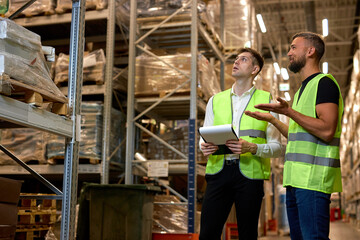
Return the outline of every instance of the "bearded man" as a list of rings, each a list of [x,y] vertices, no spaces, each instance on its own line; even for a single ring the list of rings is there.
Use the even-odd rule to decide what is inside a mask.
[[[341,131],[341,119],[343,112],[343,101],[338,83],[332,75],[321,73],[319,65],[325,50],[325,45],[321,35],[309,32],[294,34],[288,55],[289,59],[289,69],[295,73],[299,73],[303,84],[294,96],[292,108],[282,98],[277,98],[278,103],[264,104],[258,104],[255,108],[286,115],[290,118],[289,126],[272,117],[269,113],[247,111],[246,114],[260,120],[265,120],[277,127],[282,134],[288,138],[288,143],[286,149],[283,179],[283,184],[286,189],[286,204],[291,236],[291,240],[303,240],[324,239],[328,240],[330,216],[329,212],[331,192],[342,192],[341,175],[339,153],[339,147]]]

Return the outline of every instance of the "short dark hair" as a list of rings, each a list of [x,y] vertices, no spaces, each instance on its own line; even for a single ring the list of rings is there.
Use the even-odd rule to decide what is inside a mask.
[[[311,32],[300,32],[293,35],[292,40],[293,40],[296,38],[301,37],[307,40],[315,47],[315,51],[317,59],[320,61],[320,60],[324,54],[325,50],[325,44],[322,36],[318,34]]]
[[[259,52],[251,48],[241,48],[240,50],[239,48],[238,54],[240,54],[246,52],[250,53],[252,56],[252,60],[254,65],[258,65],[260,68],[259,72],[258,73],[262,70],[264,63],[264,59]]]

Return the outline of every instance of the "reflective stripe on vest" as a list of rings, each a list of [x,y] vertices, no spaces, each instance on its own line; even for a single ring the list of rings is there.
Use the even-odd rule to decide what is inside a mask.
[[[296,153],[287,153],[286,156],[286,161],[290,161],[306,163],[322,166],[324,166],[336,168],[340,168],[340,160],[338,159],[329,158],[321,157],[317,157],[312,155]]]
[[[267,158],[261,158],[251,154],[250,152],[245,154],[241,154],[239,158],[240,159],[239,163],[240,171],[247,177],[253,179],[269,179],[270,173],[270,160]],[[268,122],[260,121],[243,114],[240,120],[239,133],[238,137],[250,142],[258,144],[262,144],[266,143],[266,130]],[[214,121],[214,125],[231,124],[232,122],[232,112],[231,89],[229,89],[214,96],[213,101]],[[255,90],[253,93],[245,110],[254,111],[260,111],[254,108],[255,104],[265,103],[269,103],[270,99],[270,94],[267,92],[259,90]],[[223,169],[225,155],[211,155],[208,160],[206,168],[206,174],[216,174]]]
[[[342,191],[340,162],[339,155],[339,147],[341,131],[341,119],[343,111],[343,102],[339,86],[334,78],[329,74],[319,74],[310,80],[303,91],[299,100],[299,91],[295,94],[292,108],[304,115],[316,118],[316,100],[319,80],[325,76],[333,80],[338,87],[339,91],[338,122],[332,142],[326,142],[311,134],[290,118],[288,133],[288,142],[286,150],[283,181],[283,185],[318,191],[326,193],[338,192]]]
[[[252,130],[241,130],[239,131],[239,135],[238,137],[246,136],[255,137],[266,138],[266,134],[265,131],[250,129]]]
[[[327,143],[318,138],[311,134],[306,132],[299,132],[295,133],[289,133],[288,138],[288,142],[293,141],[305,141],[314,143],[326,146],[328,145],[333,146],[339,146],[340,142],[340,138],[333,138],[333,140],[331,142]]]

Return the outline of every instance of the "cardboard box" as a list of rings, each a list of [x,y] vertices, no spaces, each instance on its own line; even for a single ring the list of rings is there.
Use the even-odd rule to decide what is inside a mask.
[[[0,177],[0,203],[6,203],[10,204],[17,205],[19,201],[20,192],[22,183],[22,181],[15,180],[6,178]]]
[[[0,203],[0,225],[15,225],[15,227],[17,223],[18,213],[17,205],[13,204]]]
[[[10,240],[14,239],[15,234],[16,230],[16,226],[14,225],[0,225],[0,240]]]

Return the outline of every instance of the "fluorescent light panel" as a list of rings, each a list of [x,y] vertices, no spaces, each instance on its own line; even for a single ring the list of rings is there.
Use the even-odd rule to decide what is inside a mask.
[[[323,19],[322,22],[322,27],[323,35],[324,37],[328,36],[329,32],[328,23],[328,19]]]
[[[281,74],[280,68],[278,63],[276,62],[273,63],[273,64],[276,74],[279,75]]]
[[[266,32],[266,28],[261,14],[257,14],[256,16],[261,30],[264,34]]]
[[[289,78],[288,72],[287,72],[286,68],[281,68],[281,73],[282,77],[284,80],[288,80]]]
[[[328,62],[323,62],[322,67],[322,72],[326,74],[328,73]]]
[[[289,92],[285,92],[284,94],[286,101],[291,101],[291,98]]]

